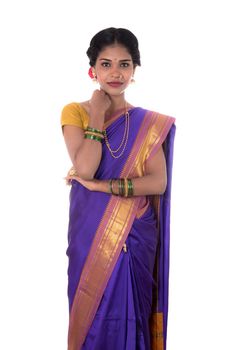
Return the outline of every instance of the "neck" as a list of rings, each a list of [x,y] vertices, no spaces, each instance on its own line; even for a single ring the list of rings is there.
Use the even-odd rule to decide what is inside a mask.
[[[111,105],[107,111],[106,114],[107,117],[113,114],[117,111],[121,109],[124,109],[128,104],[125,98],[124,93],[123,95],[117,96],[110,96],[111,101]]]

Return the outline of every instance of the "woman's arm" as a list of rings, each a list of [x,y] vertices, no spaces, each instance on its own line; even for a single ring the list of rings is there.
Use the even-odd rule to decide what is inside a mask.
[[[161,146],[158,151],[146,164],[146,171],[144,176],[132,179],[134,194],[136,196],[146,195],[163,194],[166,188],[167,183],[166,164],[164,153]],[[81,183],[83,186],[92,191],[98,191],[103,192],[110,193],[110,186],[108,180],[94,180],[88,181],[81,179],[79,176],[69,175],[65,178],[68,182],[74,179]],[[118,182],[114,180],[113,187],[114,193],[118,193]]]
[[[163,194],[165,191],[167,183],[167,179],[166,162],[164,154],[162,147],[160,147],[158,151],[150,160],[146,162],[146,172],[145,176],[133,179],[134,195],[146,195]]]
[[[74,168],[76,172],[79,177],[84,179],[89,180],[93,179],[95,173],[100,163],[102,151],[102,147],[101,143],[94,140],[84,139],[84,131],[76,126],[64,125],[64,137],[68,152]]]
[[[76,126],[66,125],[63,128],[64,137],[67,148],[70,158],[78,176],[83,179],[89,180],[93,179],[95,173],[99,165],[101,160],[102,150],[102,144],[95,140],[88,139],[84,139],[84,131]],[[102,131],[104,123],[105,113],[110,105],[110,100],[104,91],[95,90],[89,104],[89,116],[90,114],[89,122],[89,126],[96,129]]]

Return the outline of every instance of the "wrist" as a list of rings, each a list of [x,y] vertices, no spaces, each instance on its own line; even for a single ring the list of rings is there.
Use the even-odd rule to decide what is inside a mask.
[[[109,187],[109,182],[105,180],[96,180],[95,183],[95,187],[94,191],[102,192],[107,193],[109,193],[110,192]]]
[[[90,111],[89,125],[92,126],[91,124],[92,124],[97,127],[98,126],[100,127],[98,128],[102,128],[104,124],[105,116],[105,111],[100,110],[96,110],[94,111]]]
[[[101,131],[103,130],[104,122],[104,117],[103,120],[99,117],[100,118],[94,118],[90,117],[89,120],[89,127],[97,129]]]

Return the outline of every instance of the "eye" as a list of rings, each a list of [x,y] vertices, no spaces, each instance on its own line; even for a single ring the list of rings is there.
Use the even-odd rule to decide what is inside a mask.
[[[120,66],[126,68],[130,66],[131,65],[127,62],[122,62]]]
[[[110,67],[110,63],[108,62],[102,62],[101,66],[102,65],[104,67]]]

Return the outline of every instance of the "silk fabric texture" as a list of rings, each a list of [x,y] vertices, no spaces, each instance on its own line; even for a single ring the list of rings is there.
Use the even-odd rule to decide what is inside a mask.
[[[114,159],[103,141],[101,163],[95,175],[96,179],[106,179],[125,177],[132,178],[144,175],[146,162],[155,154],[161,145],[163,145],[167,163],[167,188],[164,195],[155,197],[142,196],[129,198],[121,198],[106,193],[89,191],[73,179],[70,195],[70,202],[67,255],[69,259],[68,274],[68,292],[70,316],[68,339],[68,350],[103,350],[107,349],[120,350],[146,350],[150,349],[159,350],[166,350],[166,340],[168,305],[169,250],[170,214],[171,176],[175,127],[173,118],[140,108],[133,108],[129,111],[130,125],[130,131],[126,149],[123,155],[118,159]],[[108,122],[107,133],[112,149],[118,148],[121,137],[124,133],[125,115],[116,115]],[[66,107],[62,119],[62,125],[69,124]],[[73,107],[73,121],[70,125],[74,125],[74,104]],[[77,119],[79,119],[80,107],[79,105]],[[128,249],[122,249],[125,243]]]

